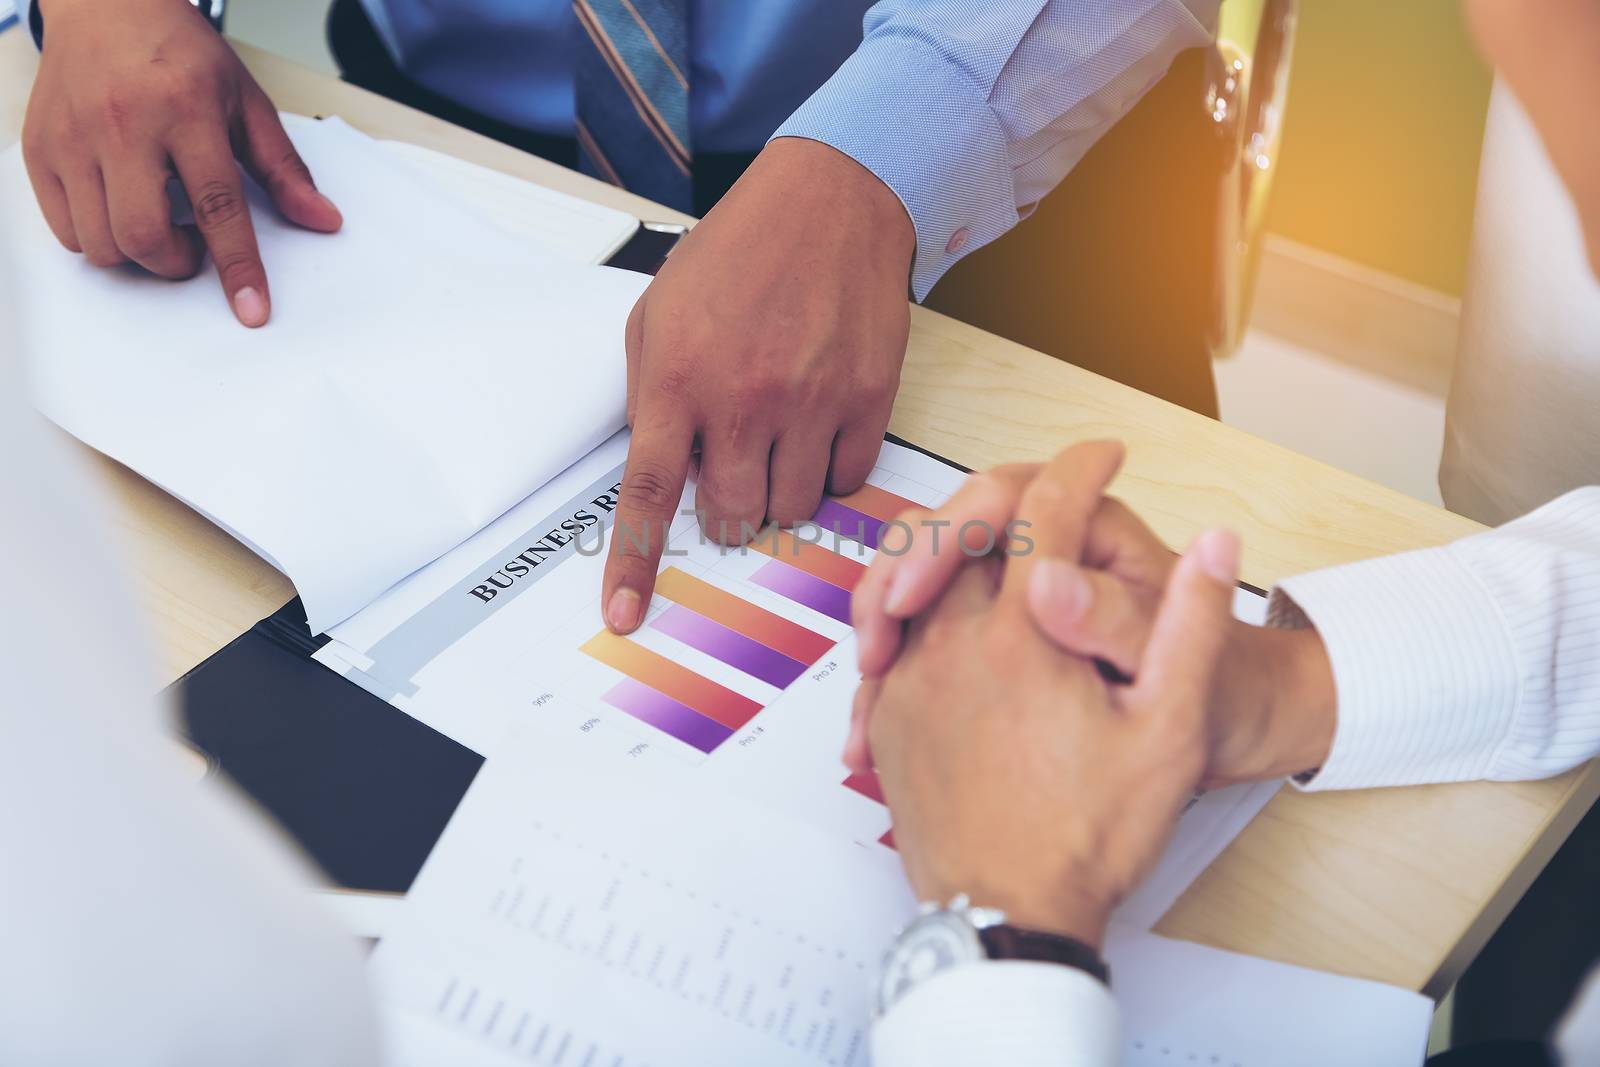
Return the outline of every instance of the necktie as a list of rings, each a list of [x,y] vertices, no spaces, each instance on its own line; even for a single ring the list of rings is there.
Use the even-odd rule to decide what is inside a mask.
[[[693,209],[689,120],[689,0],[572,0],[580,29],[576,62],[576,124],[580,170],[685,212]]]

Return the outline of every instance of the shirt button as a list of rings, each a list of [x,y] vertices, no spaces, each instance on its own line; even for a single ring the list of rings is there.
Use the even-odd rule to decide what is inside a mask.
[[[947,253],[952,254],[960,252],[965,246],[969,237],[969,229],[966,227],[961,227],[952,235],[947,244],[946,249]]]

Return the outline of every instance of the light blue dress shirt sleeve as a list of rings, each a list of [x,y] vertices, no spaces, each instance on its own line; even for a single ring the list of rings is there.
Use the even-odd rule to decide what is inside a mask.
[[[1162,77],[1178,52],[1207,43],[1213,34],[1219,0],[884,0],[868,11],[861,47],[773,134],[822,141],[848,154],[884,181],[902,200],[915,226],[917,242],[911,289],[919,302],[959,257],[1003,235],[1058,184],[1096,141]]]

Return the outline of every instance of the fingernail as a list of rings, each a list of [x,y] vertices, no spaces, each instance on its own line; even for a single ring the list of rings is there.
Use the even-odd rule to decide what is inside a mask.
[[[1082,617],[1088,610],[1093,594],[1092,586],[1079,568],[1060,560],[1043,560],[1036,564],[1032,581],[1036,587],[1037,593],[1056,615],[1063,619],[1074,620]]]
[[[902,616],[907,601],[915,585],[915,567],[910,565],[901,565],[892,577],[888,593],[885,599],[884,609],[887,614],[894,616]]]
[[[325,195],[320,192],[316,192],[316,198],[320,205],[342,221],[342,213],[336,205]]]
[[[1194,547],[1199,564],[1206,573],[1220,583],[1231,585],[1237,580],[1240,555],[1240,540],[1231,530],[1217,529],[1202,534],[1197,540]]]
[[[268,315],[267,303],[262,293],[254,287],[247,286],[240,289],[234,294],[233,303],[237,318],[246,327],[259,327],[266,322]]]
[[[607,622],[614,631],[621,633],[630,632],[638,626],[641,606],[641,599],[638,593],[629,588],[623,587],[615,591],[609,602],[606,614]]]

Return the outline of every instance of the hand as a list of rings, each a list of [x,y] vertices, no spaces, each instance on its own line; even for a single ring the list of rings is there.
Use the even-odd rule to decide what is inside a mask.
[[[270,313],[270,295],[235,159],[260,183],[285,218],[312,231],[336,231],[343,220],[334,205],[319,193],[281,125],[273,105],[226,44],[186,0],[41,0],[47,36],[23,128],[24,157],[33,188],[50,228],[64,246],[104,268],[131,261],[164,278],[181,279],[195,275],[208,248],[238,321],[251,328],[266,323]],[[174,172],[188,194],[198,230],[173,225],[166,184]]]
[[[905,652],[881,683],[871,724],[871,746],[895,828],[895,844],[920,899],[943,900],[964,892],[977,904],[1002,908],[1011,922],[1100,944],[1110,914],[1156,864],[1206,765],[1206,695],[1226,633],[1239,547],[1233,535],[1219,531],[1202,536],[1172,570],[1139,680],[1127,686],[1107,682],[1090,662],[1056,649],[1032,624],[1027,603],[1030,565],[1015,558],[1002,565],[996,556],[961,568],[935,606],[911,625]]]
[[[915,238],[910,218],[894,193],[871,173],[829,145],[787,137],[771,143],[719,205],[683,241],[634,308],[628,324],[628,419],[634,430],[603,587],[606,621],[618,633],[636,629],[650,598],[667,530],[676,512],[693,449],[701,451],[696,505],[707,536],[721,543],[743,543],[768,520],[785,526],[811,518],[825,490],[844,494],[861,486],[876,460],[890,413],[909,332],[907,289]]]
[[[1288,776],[1320,766],[1331,747],[1336,716],[1336,698],[1328,655],[1316,631],[1260,628],[1232,619],[1209,701],[1210,741],[1204,788]],[[1138,675],[1163,592],[1177,558],[1122,502],[1105,497],[1093,503],[1080,558],[1040,558],[1029,584],[1028,600],[1034,622],[1061,649],[1100,660],[1130,678]],[[870,679],[889,669],[899,651],[905,622],[933,602],[968,558],[960,551],[935,552],[927,539],[914,539],[908,551],[898,556],[879,554],[851,600],[862,672]],[[1044,474],[1040,465],[1014,465],[973,476],[940,510],[908,518],[947,524],[948,529],[1001,529],[1018,518],[1026,488]],[[873,765],[868,742],[872,687],[859,692],[844,761],[858,772]],[[1082,444],[1062,454],[1053,466],[1085,462]]]

